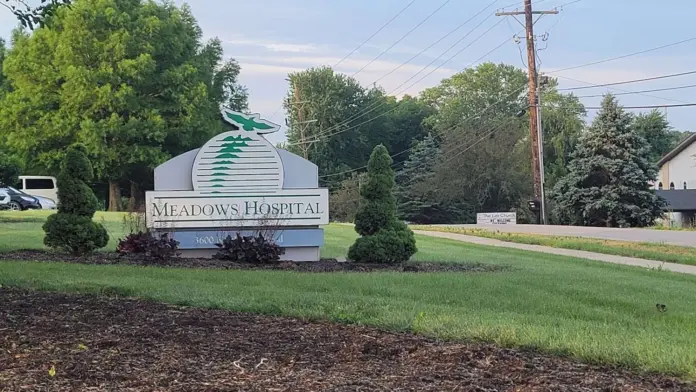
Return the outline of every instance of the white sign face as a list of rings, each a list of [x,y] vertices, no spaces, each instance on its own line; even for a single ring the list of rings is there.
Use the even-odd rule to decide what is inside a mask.
[[[516,224],[516,212],[498,212],[496,213],[477,213],[477,224],[480,225],[503,224]]]
[[[210,194],[193,191],[151,191],[146,193],[147,211],[147,227],[159,229],[232,227],[299,226],[325,225],[329,223],[328,189],[290,189],[279,190],[273,194],[254,193],[252,190],[245,194]]]

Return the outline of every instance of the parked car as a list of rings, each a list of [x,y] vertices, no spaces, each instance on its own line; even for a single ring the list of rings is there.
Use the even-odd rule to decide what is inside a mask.
[[[38,199],[41,209],[54,210],[58,209],[57,208],[57,204],[51,199],[39,196],[34,195],[30,195],[33,197],[37,199]]]
[[[0,187],[0,209],[6,208],[10,201],[10,197],[8,191]]]
[[[16,211],[20,211],[30,209],[41,209],[42,207],[38,198],[29,195],[15,188],[7,186],[0,185],[0,192],[8,195],[10,200],[6,204],[0,205],[0,208],[4,208]]]
[[[18,189],[27,194],[32,196],[50,199],[54,204],[58,202],[57,189],[57,181],[55,177],[45,176],[19,176],[19,184],[16,185]]]

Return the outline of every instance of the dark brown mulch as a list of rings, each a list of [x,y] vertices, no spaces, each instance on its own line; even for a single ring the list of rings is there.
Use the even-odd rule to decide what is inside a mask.
[[[28,292],[14,289],[0,289],[0,390],[9,391],[452,391],[694,391],[694,387],[667,377],[642,375],[622,370],[598,367],[534,352],[498,348],[492,345],[444,343],[406,334],[392,334],[366,328],[300,321],[295,319],[238,314],[220,310],[183,309],[149,302],[100,297]],[[53,377],[49,374],[52,365],[56,371]]]
[[[34,250],[26,250],[12,252],[0,253],[0,260],[34,261],[49,262],[62,262],[101,265],[113,265],[117,264],[185,268],[206,268],[244,270],[254,269],[281,270],[303,272],[368,272],[391,271],[414,272],[477,272],[500,271],[507,267],[501,266],[472,263],[434,263],[412,262],[404,264],[366,264],[339,262],[336,260],[328,259],[317,262],[305,263],[285,262],[274,264],[261,265],[244,263],[235,263],[227,261],[211,259],[174,258],[163,261],[151,260],[139,255],[123,255],[113,252],[102,252],[87,256],[72,256],[67,254]]]

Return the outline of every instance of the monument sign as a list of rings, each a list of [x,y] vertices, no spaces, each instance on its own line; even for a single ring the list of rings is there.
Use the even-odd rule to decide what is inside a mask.
[[[146,193],[147,226],[157,232],[166,232],[179,243],[183,256],[209,256],[215,252],[216,244],[229,235],[253,235],[261,232],[286,250],[283,259],[297,261],[319,261],[319,249],[323,244],[323,230],[318,226],[328,224],[328,189],[318,188],[318,170],[316,165],[287,151],[275,148],[262,135],[278,131],[281,126],[259,118],[257,114],[245,114],[223,109],[223,119],[238,129],[215,136],[199,149],[187,152],[166,162],[155,169],[155,190]]]

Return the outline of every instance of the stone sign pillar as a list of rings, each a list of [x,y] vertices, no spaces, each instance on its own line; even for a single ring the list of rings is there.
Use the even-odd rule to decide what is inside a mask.
[[[216,245],[228,236],[262,234],[286,250],[282,260],[299,261],[318,261],[324,237],[322,226],[329,222],[328,189],[318,188],[318,167],[301,157],[274,147],[262,135],[278,131],[281,126],[259,118],[258,114],[249,115],[222,109],[223,119],[239,129],[217,135],[200,148],[175,157],[156,168],[154,174],[155,190],[146,193],[147,227],[158,233],[167,233],[180,243],[179,248],[183,257],[210,257],[217,251]]]

